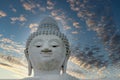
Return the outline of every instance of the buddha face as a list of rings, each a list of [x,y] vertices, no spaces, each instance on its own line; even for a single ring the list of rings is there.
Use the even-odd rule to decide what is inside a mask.
[[[65,46],[63,42],[58,36],[52,35],[38,35],[40,36],[35,36],[37,37],[33,38],[28,48],[28,52],[30,61],[33,67],[34,68],[42,70],[49,70],[60,69],[65,59],[66,55],[66,50]]]

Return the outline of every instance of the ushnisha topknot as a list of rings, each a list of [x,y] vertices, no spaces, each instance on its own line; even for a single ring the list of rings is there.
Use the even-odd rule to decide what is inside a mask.
[[[26,43],[25,55],[26,54],[28,54],[28,47],[33,38],[37,37],[35,36],[44,35],[55,35],[59,37],[60,39],[61,37],[61,40],[65,43],[66,51],[66,55],[70,55],[69,43],[67,37],[62,33],[60,31],[57,23],[56,20],[51,17],[47,17],[45,18],[41,21],[39,26],[36,32],[32,33],[29,37]]]

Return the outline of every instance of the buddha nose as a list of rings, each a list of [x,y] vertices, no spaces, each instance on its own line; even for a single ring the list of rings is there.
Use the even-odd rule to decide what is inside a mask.
[[[53,51],[47,48],[44,49],[40,51],[42,52],[46,52],[45,53],[51,52]]]

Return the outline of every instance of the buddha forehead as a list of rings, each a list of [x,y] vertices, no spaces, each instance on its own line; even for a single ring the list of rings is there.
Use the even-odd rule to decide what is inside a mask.
[[[63,44],[63,40],[62,42],[61,38],[57,37],[59,36],[53,35],[39,35],[35,37],[34,37],[31,42],[31,44],[33,44],[39,42],[47,42],[52,43],[50,42],[55,42],[59,44]]]

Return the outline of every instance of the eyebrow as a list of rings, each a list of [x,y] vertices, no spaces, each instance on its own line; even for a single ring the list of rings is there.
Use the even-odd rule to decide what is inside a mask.
[[[58,43],[61,43],[57,40],[59,39],[53,39],[48,42],[54,41]]]
[[[41,39],[37,39],[32,43],[34,44],[38,42],[43,42],[43,40]]]

